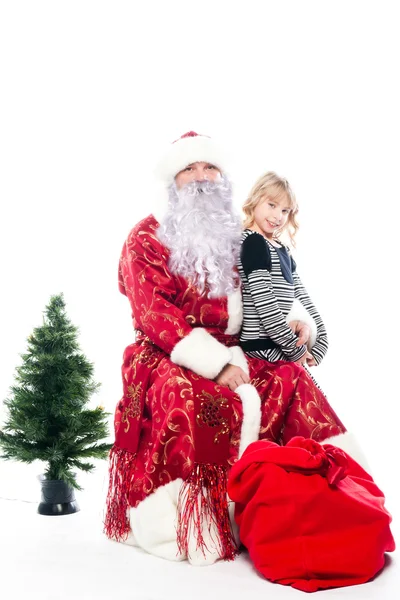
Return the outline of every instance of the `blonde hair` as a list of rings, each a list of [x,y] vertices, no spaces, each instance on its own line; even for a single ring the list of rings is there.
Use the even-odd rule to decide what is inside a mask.
[[[278,176],[276,173],[270,171],[261,176],[256,182],[250,192],[249,195],[242,208],[245,215],[243,226],[246,228],[252,227],[254,223],[254,209],[262,202],[266,200],[279,201],[283,199],[287,200],[289,204],[290,210],[288,218],[283,228],[274,233],[274,238],[280,238],[280,236],[286,229],[292,245],[295,246],[294,238],[299,227],[296,218],[298,211],[298,205],[294,194],[287,180]]]

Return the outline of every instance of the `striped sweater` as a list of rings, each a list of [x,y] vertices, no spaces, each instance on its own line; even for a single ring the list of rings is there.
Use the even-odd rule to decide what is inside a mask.
[[[326,330],[321,318],[302,283],[296,269],[296,263],[285,246],[275,247],[262,235],[247,228],[242,234],[240,258],[238,268],[242,282],[243,302],[243,321],[240,337],[240,343],[244,351],[249,355],[273,362],[278,360],[297,361],[307,350],[305,345],[296,348],[297,338],[285,320],[293,304],[294,298],[298,299],[314,320],[317,326],[317,339],[310,352],[319,365],[327,351],[328,344]]]

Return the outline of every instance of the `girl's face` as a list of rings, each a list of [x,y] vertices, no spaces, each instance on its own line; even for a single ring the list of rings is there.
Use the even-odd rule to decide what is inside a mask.
[[[209,163],[203,162],[195,162],[184,169],[177,174],[175,178],[176,185],[179,190],[185,185],[194,181],[216,181],[220,177],[221,173],[216,167]]]
[[[261,201],[254,209],[254,223],[251,229],[260,233],[266,237],[272,239],[276,233],[278,229],[281,230],[285,227],[291,210],[289,202],[284,195],[281,199],[269,199],[268,197]]]

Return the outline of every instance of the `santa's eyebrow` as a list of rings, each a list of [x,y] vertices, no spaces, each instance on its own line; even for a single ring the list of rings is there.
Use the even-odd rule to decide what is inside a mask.
[[[204,162],[205,165],[213,166],[213,167],[217,168],[215,164],[210,162],[202,161],[196,161],[194,162],[189,164],[184,168],[191,167],[197,163],[195,162]]]

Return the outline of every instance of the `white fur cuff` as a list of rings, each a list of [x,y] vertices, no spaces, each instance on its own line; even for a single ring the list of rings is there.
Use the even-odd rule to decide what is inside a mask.
[[[232,353],[230,349],[219,342],[203,328],[194,328],[191,332],[177,343],[172,352],[170,358],[176,364],[184,367],[203,377],[210,379],[214,379],[220,372],[226,364],[230,363],[232,357]]]
[[[239,289],[227,296],[228,322],[225,334],[229,335],[233,335],[239,333],[242,323],[243,317],[242,294],[241,289]]]
[[[301,303],[298,299],[294,299],[293,305],[289,313],[286,318],[286,322],[289,323],[292,321],[301,321],[310,327],[310,337],[307,346],[309,350],[314,346],[317,336],[317,326],[314,320],[305,307]]]
[[[240,367],[249,376],[249,371],[248,362],[246,357],[243,351],[240,346],[234,346],[230,348],[232,357],[229,364]]]
[[[261,421],[261,399],[255,387],[250,384],[241,384],[235,391],[241,399],[242,403],[243,417],[239,450],[239,459],[247,447],[253,442],[258,440],[259,436]]]

